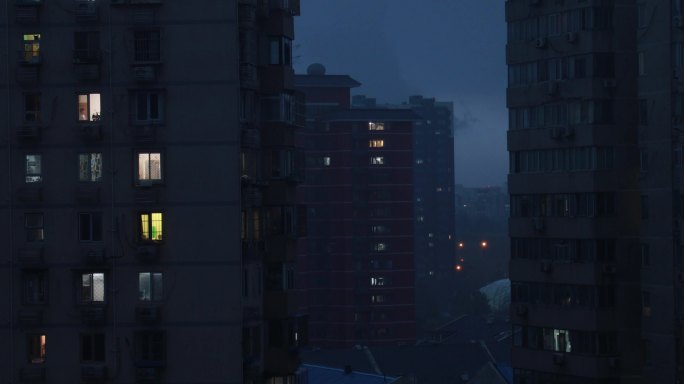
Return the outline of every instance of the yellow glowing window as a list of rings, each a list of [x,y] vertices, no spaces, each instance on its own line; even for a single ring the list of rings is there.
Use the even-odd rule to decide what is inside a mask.
[[[370,140],[369,143],[369,147],[372,148],[380,148],[384,147],[384,140],[380,139],[381,140]]]
[[[144,213],[140,214],[141,226],[141,233],[140,231],[141,240],[150,241],[162,241],[162,213]]]
[[[40,63],[40,42],[41,34],[24,34],[23,37],[24,57],[24,61],[28,63]]]
[[[368,126],[369,131],[383,131],[385,130],[385,126],[383,122],[370,122],[369,121]]]

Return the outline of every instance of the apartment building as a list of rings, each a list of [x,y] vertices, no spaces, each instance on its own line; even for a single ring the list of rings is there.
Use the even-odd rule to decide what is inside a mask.
[[[513,364],[517,383],[674,383],[682,381],[681,358],[681,222],[681,106],[680,67],[684,36],[680,2],[632,1],[535,1],[509,0],[506,4],[508,27],[507,61],[509,66],[508,106],[510,111],[508,142],[511,159],[509,182],[511,202],[510,236],[511,240],[512,319],[514,324]]]
[[[299,11],[297,2],[207,0],[188,2],[153,0],[66,1],[18,0],[5,2],[0,12],[2,63],[0,67],[0,115],[6,120],[0,140],[0,211],[2,215],[0,265],[0,383],[198,383],[295,382],[296,351],[288,337],[295,334],[282,301],[272,304],[269,290],[260,291],[257,319],[252,318],[248,273],[251,254],[244,252],[244,173],[240,166],[246,140],[243,94],[258,81],[257,92],[274,96],[284,91],[292,71],[288,61],[293,17]],[[251,25],[261,43],[272,47],[246,67],[240,38]],[[278,182],[261,179],[262,189],[279,195]],[[271,252],[269,256],[279,261],[284,256]],[[262,240],[268,246],[272,232]],[[284,353],[288,359],[273,356]]]
[[[309,336],[311,346],[336,347],[360,345],[397,345],[415,342],[416,333],[415,314],[413,163],[413,122],[418,118],[411,109],[350,108],[350,89],[359,86],[358,82],[345,75],[327,75],[322,65],[311,65],[307,75],[296,75],[297,87],[306,95],[308,125],[300,137],[306,156],[306,179],[299,191],[300,199],[307,207],[308,233],[298,246],[298,280],[306,301],[301,305],[309,316]]]

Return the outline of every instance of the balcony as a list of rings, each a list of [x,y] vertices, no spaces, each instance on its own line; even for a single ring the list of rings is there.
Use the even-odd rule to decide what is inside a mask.
[[[74,5],[74,14],[77,22],[87,23],[88,22],[94,22],[98,20],[98,10],[96,1],[80,0],[75,0]]]
[[[135,311],[135,315],[136,319],[139,323],[146,324],[156,324],[160,322],[161,318],[161,308],[158,306],[141,304],[136,307]]]
[[[259,85],[258,71],[256,66],[249,64],[242,63],[244,64],[240,64],[240,84],[242,88],[257,90]]]
[[[242,188],[242,198],[243,206],[248,207],[260,207],[263,202],[263,196],[260,188],[251,186]]]
[[[107,367],[103,364],[88,364],[81,366],[81,377],[82,383],[87,384],[91,384],[104,383],[107,378]]]
[[[20,309],[18,312],[18,317],[17,319],[19,324],[24,327],[38,326],[43,323],[43,311],[40,309]]]
[[[294,90],[294,72],[292,67],[284,65],[270,65],[263,68],[261,75],[262,83],[264,86],[262,90],[264,93],[275,94],[282,93],[284,90],[289,91]]]
[[[136,257],[140,262],[145,263],[151,263],[159,261],[160,255],[160,250],[158,244],[142,244],[137,246],[136,253]]]
[[[104,264],[106,259],[105,256],[105,252],[104,248],[100,247],[83,247],[80,252],[83,263],[87,265],[100,265]]]
[[[134,64],[132,67],[133,80],[139,83],[149,83],[154,82],[157,80],[159,68],[155,65],[144,65]]]
[[[106,311],[104,307],[95,307],[91,306],[87,307],[81,309],[81,319],[84,324],[89,326],[102,325],[106,322]]]
[[[100,187],[97,185],[92,185],[89,183],[84,183],[78,185],[75,193],[76,201],[80,203],[87,204],[97,204],[100,200]]]
[[[43,383],[46,381],[46,368],[37,366],[33,366],[31,367],[25,367],[19,369],[19,381],[22,383],[32,384]]]
[[[22,126],[17,129],[16,135],[17,139],[22,142],[27,143],[37,142],[41,140],[42,136],[42,126],[35,124],[22,125]]]
[[[249,28],[253,27],[256,22],[257,18],[256,11],[256,4],[244,4],[240,3],[238,12],[240,27],[245,28]]]
[[[85,142],[89,143],[101,141],[103,136],[102,125],[98,123],[84,123],[80,124],[76,127],[76,131],[79,137]]]
[[[269,5],[271,11],[283,12],[293,16],[297,16],[300,15],[300,0],[269,0]]]
[[[39,19],[39,14],[40,6],[42,6],[43,2],[42,0],[15,0],[15,19],[18,24],[34,24],[38,23]]]
[[[34,246],[32,247],[25,247],[17,249],[17,260],[20,265],[25,267],[32,266],[39,266],[44,263],[44,248],[41,246]]]
[[[81,81],[90,81],[99,80],[100,76],[101,51],[97,50],[81,49],[73,50],[73,60],[76,76]]]

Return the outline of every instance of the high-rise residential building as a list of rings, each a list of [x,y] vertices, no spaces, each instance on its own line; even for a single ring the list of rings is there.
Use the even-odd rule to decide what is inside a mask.
[[[299,318],[290,310],[285,279],[290,276],[283,244],[291,243],[287,214],[294,205],[292,185],[270,171],[255,178],[244,170],[254,164],[247,153],[257,153],[266,162],[295,127],[291,60],[292,20],[298,12],[298,1],[210,1],[192,2],[151,0],[67,1],[7,0],[0,11],[1,54],[0,77],[0,115],[5,121],[0,140],[0,248],[0,383],[180,383],[295,382],[297,371],[296,345],[303,339]],[[249,201],[249,185],[259,185],[261,199]]]
[[[636,1],[632,0],[586,1],[508,0],[505,7],[508,30],[507,61],[509,68],[508,106],[510,113],[508,144],[510,155],[510,227],[511,245],[512,317],[514,340],[512,359],[517,383],[675,383],[681,381],[681,300],[682,296],[680,219],[677,208],[680,199],[681,149],[678,60],[682,40],[680,2]]]
[[[455,255],[455,222],[453,108],[453,102],[443,102],[417,95],[409,97],[408,102],[396,105],[382,104],[382,108],[403,109],[413,110],[417,115],[413,130],[415,219],[414,228],[414,246],[416,277],[416,313],[418,321],[433,324],[435,319],[440,317],[448,311],[453,299],[449,293],[456,289],[457,275],[454,270],[456,264]],[[353,108],[377,108],[376,99],[357,94],[353,99]]]
[[[396,345],[416,342],[415,315],[413,165],[413,123],[417,116],[409,109],[350,109],[350,90],[360,84],[347,76],[325,74],[325,69],[320,65],[311,65],[308,75],[296,75],[296,85],[306,96],[308,123],[300,138],[306,157],[306,178],[299,191],[301,200],[307,207],[308,232],[298,246],[298,281],[306,299],[302,306],[308,313],[310,342],[312,346],[331,347],[362,345]]]

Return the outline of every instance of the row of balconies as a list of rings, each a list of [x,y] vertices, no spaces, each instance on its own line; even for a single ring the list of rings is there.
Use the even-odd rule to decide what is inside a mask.
[[[83,142],[90,143],[102,141],[104,134],[103,125],[98,122],[91,122],[89,123],[80,123],[73,128],[75,133]],[[43,131],[47,128],[39,124],[26,124],[18,127],[16,134],[16,138],[21,142],[25,144],[40,142],[43,136]],[[150,143],[156,141],[158,125],[132,125],[129,130],[129,134],[135,142],[142,143]]]
[[[75,74],[78,80],[83,81],[94,81],[100,79],[100,68],[101,66],[100,51],[94,52],[87,52],[75,51],[73,61]],[[16,79],[19,84],[34,84],[40,82],[40,73],[41,65],[43,61],[41,55],[35,55],[28,61],[22,58],[16,74]],[[131,63],[131,76],[133,80],[138,83],[151,83],[156,81],[160,74],[160,63],[147,64],[137,63]]]
[[[105,307],[99,306],[87,306],[80,309],[81,322],[85,325],[92,326],[100,326],[105,324],[107,319],[107,312]],[[161,307],[157,305],[141,304],[135,307],[135,318],[139,323],[148,325],[152,324],[156,324],[160,322],[162,317],[161,312]],[[18,311],[17,316],[17,321],[20,326],[25,327],[36,327],[44,324],[44,320],[45,310],[38,308],[23,308]]]
[[[16,259],[19,265],[25,267],[42,267],[45,263],[45,251],[42,246],[23,247],[17,250]],[[81,262],[85,265],[104,265],[107,260],[106,252],[104,247],[90,246],[83,246],[80,251]],[[144,263],[153,263],[159,261],[161,252],[160,245],[156,244],[143,243],[139,243],[136,248],[135,255],[139,262]]]
[[[85,364],[81,366],[81,383],[88,384],[103,383],[107,381],[108,377],[108,372],[106,364]],[[47,369],[44,367],[35,366],[37,367],[28,367],[20,368],[19,373],[19,379],[21,383],[46,383]],[[136,368],[136,383],[141,384],[157,384],[162,376],[159,368]]]
[[[82,204],[95,204],[101,202],[100,187],[86,184],[82,184],[77,186],[74,192],[75,202]],[[30,204],[42,203],[44,200],[44,194],[43,187],[37,186],[23,186],[16,189],[16,200],[21,203]],[[160,200],[160,190],[155,188],[135,188],[133,196],[134,202],[138,204],[157,204]]]

